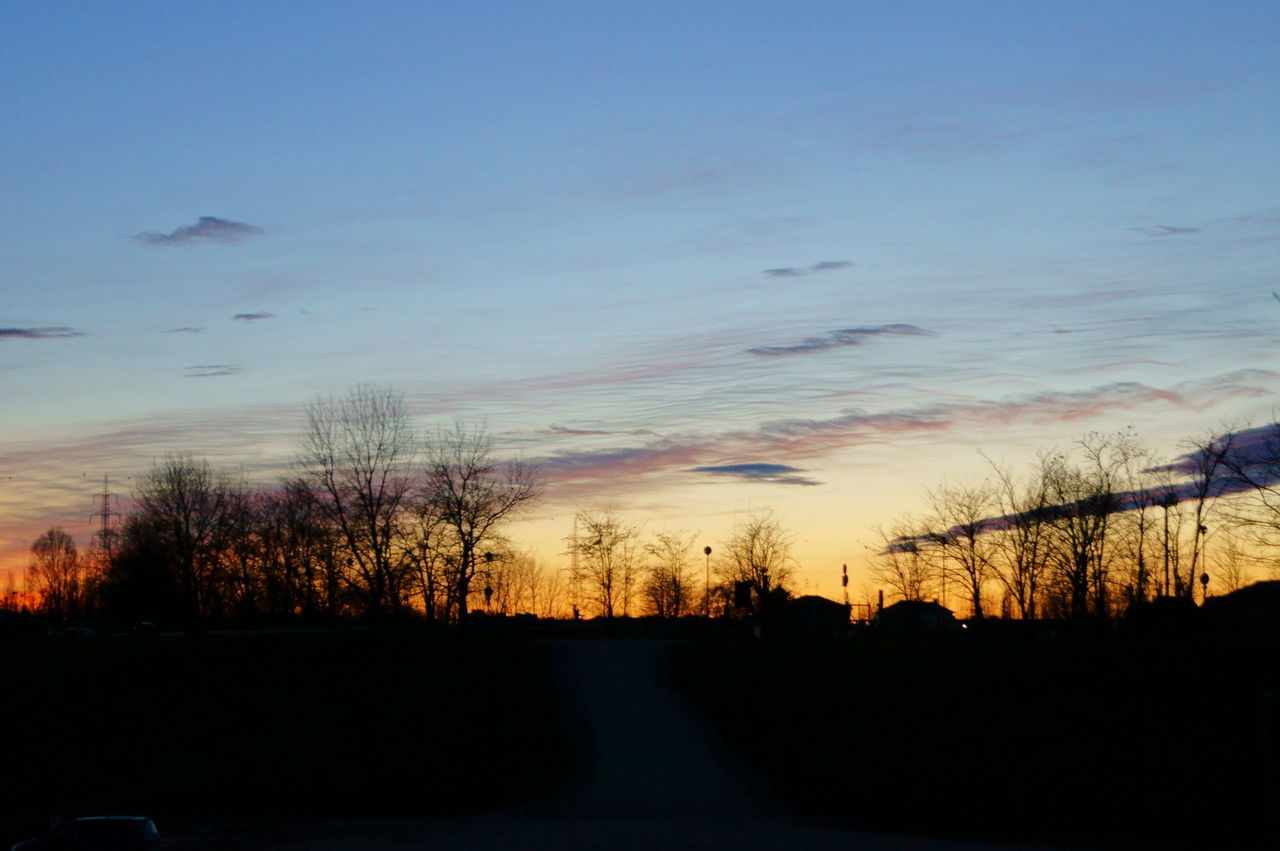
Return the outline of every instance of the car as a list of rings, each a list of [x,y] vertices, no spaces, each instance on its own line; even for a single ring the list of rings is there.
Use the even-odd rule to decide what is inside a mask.
[[[41,836],[20,842],[12,846],[11,851],[78,851],[85,849],[104,851],[152,851],[163,847],[157,827],[152,819],[144,816],[100,816],[79,818],[62,822]]]

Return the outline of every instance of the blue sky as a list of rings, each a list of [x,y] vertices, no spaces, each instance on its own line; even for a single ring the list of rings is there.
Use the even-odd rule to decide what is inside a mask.
[[[1271,422],[1276,401],[1280,187],[1280,8],[1273,3],[648,3],[7,4],[0,12],[4,133],[0,133],[0,381],[6,401],[0,449],[0,552],[14,552],[53,522],[86,537],[93,479],[134,476],[166,451],[193,450],[267,480],[284,469],[307,399],[371,380],[402,388],[423,420],[484,416],[505,447],[542,461],[552,482],[548,501],[525,537],[553,561],[574,507],[613,503],[656,528],[701,528],[710,542],[741,512],[772,505],[797,532],[802,565],[823,576],[861,557],[866,528],[914,505],[920,487],[983,472],[977,449],[1015,461],[1089,431],[1135,426],[1157,452],[1224,421]]]

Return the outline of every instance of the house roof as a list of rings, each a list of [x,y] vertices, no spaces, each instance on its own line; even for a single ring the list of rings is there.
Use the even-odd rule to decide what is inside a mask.
[[[954,617],[953,612],[935,601],[924,601],[902,600],[884,608],[880,614],[925,614],[942,615]]]

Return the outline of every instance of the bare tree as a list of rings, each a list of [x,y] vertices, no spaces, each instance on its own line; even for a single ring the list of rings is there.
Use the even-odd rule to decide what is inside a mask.
[[[1215,585],[1223,589],[1223,593],[1230,593],[1248,585],[1252,580],[1254,560],[1247,547],[1236,534],[1229,533],[1217,536],[1212,556],[1208,561],[1213,565],[1210,571],[1216,581]]]
[[[502,526],[533,505],[541,495],[542,486],[534,468],[523,461],[500,462],[495,458],[493,441],[484,426],[457,421],[450,427],[441,427],[431,437],[426,444],[424,497],[428,513],[438,520],[447,539],[441,543],[447,555],[445,567],[451,603],[459,621],[465,619],[472,582],[488,547],[495,545]]]
[[[1157,471],[1152,467],[1153,457],[1145,450],[1140,450],[1136,450],[1124,459],[1124,468],[1120,474],[1121,486],[1127,496],[1128,510],[1118,518],[1118,525],[1123,532],[1119,545],[1123,555],[1126,578],[1127,604],[1148,600],[1155,592],[1158,585],[1157,567],[1160,563],[1162,554],[1160,530],[1167,514],[1163,517],[1156,512],[1164,510],[1164,502],[1172,491],[1159,480]]]
[[[930,530],[926,537],[929,544],[929,554],[937,559],[940,573],[956,582],[968,599],[972,617],[983,618],[982,594],[985,586],[995,573],[992,561],[994,554],[993,539],[986,534],[995,528],[992,517],[996,504],[992,490],[986,483],[975,486],[945,486],[927,492],[926,499],[930,512],[926,521]]]
[[[25,590],[39,594],[41,609],[62,621],[75,615],[80,606],[83,587],[83,567],[74,541],[70,535],[60,528],[54,527],[42,534],[31,546],[31,558],[26,577]]]
[[[1235,431],[1225,426],[1219,433],[1210,432],[1183,442],[1186,453],[1174,464],[1189,475],[1188,492],[1192,523],[1191,557],[1185,582],[1175,581],[1177,591],[1188,598],[1193,597],[1197,574],[1201,571],[1205,541],[1210,531],[1208,525],[1219,498],[1236,479],[1228,463],[1234,454]]]
[[[413,585],[422,605],[423,611],[428,623],[447,616],[453,596],[449,589],[448,569],[450,556],[449,547],[452,540],[443,518],[436,514],[429,499],[424,496],[415,501],[408,525],[406,545],[406,556],[411,569]]]
[[[1049,499],[1045,480],[1039,468],[1025,480],[1019,481],[1011,472],[996,468],[997,484],[994,490],[996,509],[999,516],[999,529],[993,533],[993,543],[996,549],[996,574],[1017,608],[1018,618],[1031,620],[1037,618],[1037,602],[1046,566]]]
[[[214,473],[206,460],[187,455],[173,455],[154,465],[138,484],[136,493],[137,509],[160,534],[173,562],[188,619],[196,619],[209,614],[212,587],[211,578],[218,565],[227,516],[230,488],[228,477]]]
[[[402,516],[410,488],[409,474],[414,454],[414,435],[402,394],[391,389],[363,383],[352,388],[345,396],[317,398],[307,408],[307,428],[301,442],[299,464],[319,495],[322,508],[344,542],[353,574],[369,615],[396,611],[402,604],[404,563],[401,535]]]
[[[262,578],[267,610],[275,615],[296,614],[311,620],[324,611],[332,615],[338,594],[339,578],[337,569],[336,542],[330,524],[326,522],[315,494],[307,482],[298,478],[284,481],[278,491],[259,495],[259,537],[262,548]]]
[[[265,500],[261,494],[250,489],[243,480],[228,489],[223,537],[222,568],[220,577],[225,603],[230,605],[238,619],[252,618],[262,612],[266,606],[266,585],[271,577],[263,537]]]
[[[922,551],[927,543],[920,534],[918,521],[904,516],[888,529],[877,527],[873,530],[879,540],[874,552],[871,570],[876,580],[890,588],[895,596],[908,601],[923,601],[932,592],[935,584],[935,567]]]
[[[575,534],[567,539],[570,554],[576,556],[575,560],[577,575],[572,578],[579,587],[586,586],[595,595],[600,615],[607,618],[628,614],[631,594],[640,565],[639,531],[613,510],[582,510],[575,517]]]
[[[729,538],[720,544],[716,561],[718,574],[726,585],[731,586],[738,581],[748,583],[758,604],[769,598],[772,589],[786,589],[792,575],[795,564],[791,556],[792,540],[772,511],[762,511],[751,515],[735,525]]]
[[[1122,501],[1119,485],[1130,456],[1138,451],[1129,433],[1102,434],[1092,433],[1078,441],[1078,460],[1061,452],[1041,456],[1039,474],[1044,477],[1048,494],[1053,505],[1048,511],[1051,522],[1051,575],[1053,596],[1072,618],[1089,616],[1106,617],[1111,613],[1111,568],[1116,556],[1113,521],[1116,514],[1128,507]]]
[[[1225,459],[1241,493],[1242,511],[1234,518],[1239,525],[1247,526],[1256,536],[1258,544],[1265,548],[1280,546],[1280,421],[1264,427],[1248,430],[1246,442],[1237,436],[1233,452]]]
[[[649,559],[649,565],[643,584],[643,595],[647,609],[653,614],[666,618],[676,618],[688,613],[693,604],[695,580],[692,575],[692,561],[690,554],[698,533],[676,532],[658,532],[643,548]]]

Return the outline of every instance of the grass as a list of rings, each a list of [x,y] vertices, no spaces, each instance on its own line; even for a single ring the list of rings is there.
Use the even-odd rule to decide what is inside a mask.
[[[143,813],[161,820],[281,818],[315,816],[429,816],[493,807],[534,796],[556,784],[565,770],[563,741],[548,677],[546,649],[531,642],[398,632],[202,638],[31,640],[0,644],[6,696],[0,707],[6,768],[0,781],[0,835],[40,830],[48,814]]]
[[[1222,847],[1264,845],[1267,834],[1265,762],[1268,746],[1274,760],[1277,740],[1265,741],[1261,695],[1280,686],[1275,648],[1241,643],[1158,643],[1135,640],[866,640],[688,644],[676,655],[676,680],[734,745],[763,772],[778,794],[802,811],[854,826],[929,835],[1109,846]]]

